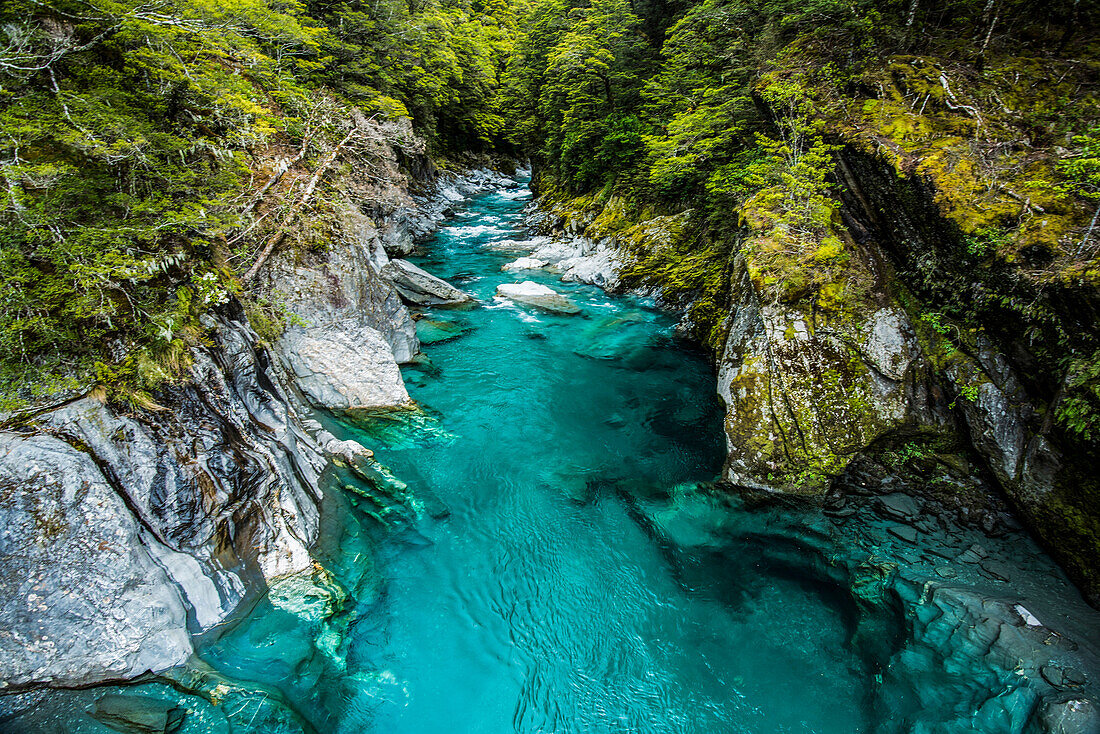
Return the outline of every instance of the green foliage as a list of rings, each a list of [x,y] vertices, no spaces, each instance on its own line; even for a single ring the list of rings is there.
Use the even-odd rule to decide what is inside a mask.
[[[497,77],[511,46],[511,10],[499,4],[494,11],[428,3],[413,11],[404,3],[304,5],[296,0],[168,0],[155,6],[133,0],[12,0],[0,12],[0,277],[10,286],[0,291],[0,393],[8,403],[41,390],[106,381],[139,397],[173,375],[183,347],[202,338],[198,316],[225,303],[236,288],[227,265],[228,256],[252,257],[251,241],[242,241],[236,254],[226,248],[227,235],[240,230],[242,206],[256,186],[254,164],[272,145],[321,148],[340,132],[350,110],[334,93],[360,104],[367,115],[413,116],[441,149],[474,149],[499,143],[505,125],[499,109]]]
[[[1056,415],[1060,423],[1073,434],[1087,441],[1100,440],[1100,350],[1090,355],[1072,358],[1067,361],[1067,373],[1064,385],[1064,393],[1056,409]]]
[[[508,69],[506,102],[518,124],[513,140],[539,149],[540,157],[563,184],[577,191],[599,187],[616,174],[631,167],[639,157],[644,129],[634,113],[640,80],[637,73],[644,58],[644,45],[638,33],[639,20],[625,0],[597,0],[577,8],[561,0],[535,0],[521,17],[515,55]]]

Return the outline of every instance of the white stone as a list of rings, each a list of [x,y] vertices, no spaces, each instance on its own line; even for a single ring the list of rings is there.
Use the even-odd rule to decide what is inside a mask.
[[[497,295],[518,302],[534,306],[557,313],[568,314],[579,313],[580,308],[567,298],[548,287],[531,281],[526,281],[516,284],[503,284],[497,287],[496,291]]]
[[[388,344],[378,332],[368,327],[361,327],[353,332],[312,329],[306,331],[293,326],[279,341],[278,350],[281,359],[294,378],[296,384],[313,406],[335,410],[375,409],[401,406],[410,402],[400,371]]]
[[[501,271],[510,271],[534,269],[538,269],[543,268],[549,265],[547,261],[536,258],[528,257],[521,257],[514,261],[503,265]]]
[[[472,297],[454,286],[407,261],[399,259],[392,259],[381,269],[381,276],[390,280],[398,292],[405,300],[418,305],[453,305],[471,301]]]

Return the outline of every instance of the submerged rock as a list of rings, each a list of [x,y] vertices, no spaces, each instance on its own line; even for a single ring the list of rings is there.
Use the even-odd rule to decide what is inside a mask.
[[[574,303],[567,298],[548,287],[531,281],[525,281],[517,284],[503,284],[498,286],[496,290],[497,295],[521,303],[534,306],[551,312],[570,315],[579,313],[581,309]]]
[[[180,729],[186,717],[186,711],[170,701],[146,696],[129,696],[114,694],[108,694],[98,699],[87,711],[90,716],[116,731],[126,734],[173,734]]]
[[[381,275],[391,281],[404,300],[419,305],[454,305],[471,302],[471,296],[443,280],[404,260],[393,259],[381,269]]]
[[[417,332],[422,344],[433,344],[451,340],[459,337],[471,330],[470,325],[447,320],[426,318],[417,321]]]

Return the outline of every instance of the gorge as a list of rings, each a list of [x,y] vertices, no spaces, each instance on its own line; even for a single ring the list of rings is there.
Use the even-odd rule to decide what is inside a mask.
[[[0,219],[0,613],[0,732],[795,732],[1091,734],[1100,730],[1100,514],[1097,487],[1100,162],[1095,8],[1060,2],[1041,12],[1022,2],[623,3],[618,0],[229,4],[19,0],[1,12],[0,162],[7,193]]]

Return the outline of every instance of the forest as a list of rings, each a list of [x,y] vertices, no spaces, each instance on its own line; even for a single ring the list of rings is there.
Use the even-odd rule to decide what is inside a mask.
[[[202,314],[234,297],[249,302],[249,278],[292,221],[324,217],[324,174],[347,154],[380,161],[380,179],[427,156],[445,167],[485,154],[531,159],[541,197],[599,211],[601,228],[625,233],[641,222],[664,216],[666,246],[648,247],[640,240],[626,273],[630,283],[659,285],[669,300],[688,308],[696,339],[714,347],[722,341],[732,257],[744,257],[759,291],[777,302],[812,304],[823,312],[844,313],[860,288],[849,262],[853,246],[836,191],[838,150],[868,150],[931,182],[957,245],[950,272],[914,264],[905,284],[922,302],[921,322],[939,335],[964,334],[993,317],[1024,325],[1036,354],[1030,366],[1037,381],[1055,373],[1046,393],[1059,392],[1057,419],[1085,441],[1100,437],[1100,363],[1095,325],[1063,305],[1079,296],[1093,302],[1100,249],[1100,57],[1094,4],[1071,0],[1043,3],[1015,0],[809,0],[666,2],[659,0],[366,1],[361,2],[13,0],[4,4],[0,46],[0,166],[3,172],[0,328],[0,393],[10,409],[61,389],[99,385],[140,404],[161,383],[178,377],[189,345],[203,340]],[[257,217],[257,201],[281,172],[257,170],[260,159],[273,149],[288,151],[283,166],[305,162],[319,191]],[[286,317],[275,303],[257,304],[277,322]]]

